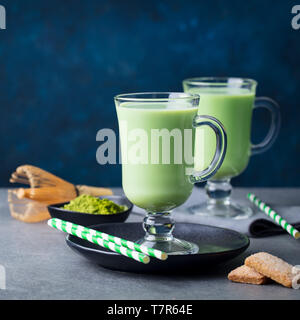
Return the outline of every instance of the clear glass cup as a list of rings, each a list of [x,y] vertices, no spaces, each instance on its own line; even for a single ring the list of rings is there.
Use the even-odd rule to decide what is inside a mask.
[[[145,231],[144,239],[139,239],[138,242],[170,254],[190,254],[198,251],[198,246],[185,240],[174,238],[172,234],[175,225],[173,220],[170,216],[170,211],[184,203],[191,194],[194,183],[204,181],[215,174],[221,165],[225,155],[227,142],[226,133],[221,123],[212,117],[203,115],[197,116],[199,96],[185,93],[137,93],[133,94],[122,94],[115,97],[115,101],[118,119],[122,161],[122,183],[124,191],[129,200],[137,206],[146,210],[147,214],[143,222],[143,227]],[[205,170],[194,172],[194,154],[195,128],[206,126],[212,129],[216,140],[216,146],[208,166]]]
[[[209,179],[205,187],[208,199],[206,203],[200,203],[189,208],[188,209],[191,213],[204,216],[216,216],[240,219],[250,217],[253,213],[251,207],[234,202],[230,197],[232,187],[230,183],[230,179],[242,173],[247,166],[251,155],[262,153],[269,149],[274,142],[278,134],[280,126],[280,113],[278,104],[269,98],[263,97],[255,98],[257,82],[251,79],[235,78],[191,78],[183,81],[184,92],[194,94],[200,94],[200,102],[198,112],[198,116],[203,114],[212,116],[221,121],[225,128],[227,133],[228,141],[227,151],[223,164],[214,176]],[[251,142],[251,126],[253,110],[257,108],[265,108],[271,112],[271,124],[268,133],[265,138],[261,143],[254,145]],[[195,167],[200,168],[205,165],[212,151],[214,144],[214,139],[208,131],[204,129],[197,129],[196,136],[196,148]],[[200,145],[197,141],[204,141]]]

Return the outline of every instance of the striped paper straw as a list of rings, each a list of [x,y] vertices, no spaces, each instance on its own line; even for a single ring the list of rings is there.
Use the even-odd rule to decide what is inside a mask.
[[[167,253],[161,251],[156,249],[150,248],[144,245],[141,245],[131,241],[127,240],[114,236],[82,226],[74,224],[72,224],[82,232],[93,235],[94,236],[99,237],[109,242],[112,242],[122,247],[124,247],[138,252],[143,253],[151,257],[157,258],[161,260],[166,260],[168,256]],[[55,219],[58,220],[60,219]],[[69,223],[71,222],[66,222]]]
[[[296,239],[300,238],[300,232],[291,225],[285,220],[276,212],[258,198],[253,194],[252,193],[248,193],[247,198],[253,203],[261,210],[265,213],[270,217],[279,225]]]
[[[119,245],[105,240],[97,236],[90,233],[84,232],[82,230],[84,227],[65,221],[58,219],[49,219],[47,223],[50,226],[67,233],[83,239],[111,250],[125,256],[133,259],[137,261],[145,264],[149,263],[150,259],[148,256],[142,253],[120,246]]]

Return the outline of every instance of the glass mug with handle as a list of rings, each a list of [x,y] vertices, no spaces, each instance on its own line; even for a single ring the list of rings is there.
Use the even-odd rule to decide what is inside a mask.
[[[225,131],[221,123],[211,116],[197,115],[199,96],[186,93],[135,93],[118,95],[114,98],[117,112],[121,145],[122,167],[122,182],[124,193],[133,204],[146,210],[147,214],[143,222],[143,227],[145,231],[145,237],[137,242],[171,254],[186,254],[198,252],[198,246],[192,243],[174,238],[172,234],[174,227],[174,222],[170,216],[170,211],[184,203],[191,194],[194,183],[204,181],[215,174],[222,164],[226,151],[227,139]],[[209,166],[204,170],[195,172],[193,159],[182,155],[188,150],[194,151],[195,127],[208,126],[213,132],[217,142]]]
[[[269,98],[263,97],[255,98],[257,82],[251,79],[235,78],[191,78],[183,81],[184,92],[200,95],[200,102],[198,111],[198,115],[206,114],[217,118],[224,126],[226,130],[228,139],[228,143],[226,155],[223,164],[214,176],[209,179],[205,187],[208,198],[207,202],[198,204],[193,206],[188,209],[191,213],[207,216],[213,216],[228,217],[237,219],[246,218],[253,214],[252,208],[233,202],[230,197],[232,187],[230,183],[230,179],[242,173],[247,166],[251,155],[262,153],[268,149],[275,141],[279,131],[280,125],[280,113],[278,104]],[[251,126],[253,109],[264,107],[271,112],[271,125],[267,135],[263,141],[256,145],[251,144]],[[199,169],[205,165],[212,151],[214,144],[214,137],[205,129],[199,129],[196,133],[195,167]],[[204,143],[197,143],[197,140]]]

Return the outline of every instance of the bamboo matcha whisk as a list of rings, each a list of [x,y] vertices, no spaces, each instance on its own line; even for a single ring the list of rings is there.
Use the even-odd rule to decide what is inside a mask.
[[[93,187],[82,185],[74,185],[46,171],[34,166],[28,165],[24,165],[17,168],[15,172],[11,174],[10,182],[26,184],[30,185],[30,188],[21,188],[9,190],[8,197],[9,205],[12,217],[25,222],[38,222],[50,218],[46,205],[70,201],[80,194],[88,194],[94,196],[103,196],[112,194],[112,190],[107,188]]]

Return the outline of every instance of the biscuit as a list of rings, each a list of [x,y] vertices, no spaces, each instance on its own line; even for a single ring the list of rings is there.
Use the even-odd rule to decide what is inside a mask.
[[[259,285],[263,284],[267,282],[267,277],[258,272],[251,268],[245,265],[243,265],[231,271],[228,275],[228,279],[234,282],[246,283],[251,284],[255,284]]]
[[[292,265],[291,265],[279,258],[268,253],[264,252],[260,252],[250,256],[245,259],[245,265],[252,268],[256,271],[284,286],[288,287],[292,287],[292,277],[293,279],[292,270]]]

